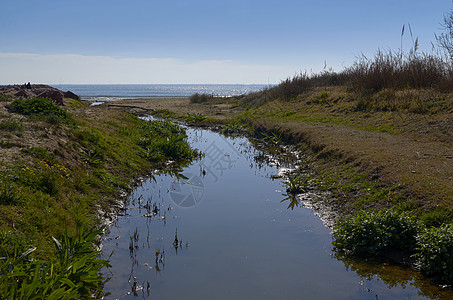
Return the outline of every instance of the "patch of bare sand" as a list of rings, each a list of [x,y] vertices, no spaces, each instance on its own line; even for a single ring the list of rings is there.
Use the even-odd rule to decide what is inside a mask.
[[[239,111],[234,109],[232,105],[227,103],[215,104],[208,104],[190,103],[190,98],[151,98],[147,99],[129,99],[118,101],[107,102],[99,106],[104,108],[115,109],[121,109],[126,110],[132,113],[143,113],[164,110],[168,110],[176,113],[182,115],[199,113],[209,117],[220,119],[226,119],[238,114]]]

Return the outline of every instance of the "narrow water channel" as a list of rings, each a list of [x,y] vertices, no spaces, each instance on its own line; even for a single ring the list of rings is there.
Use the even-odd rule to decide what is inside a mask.
[[[110,294],[106,299],[302,299],[421,299],[437,298],[440,289],[422,280],[418,274],[409,269],[341,260],[332,251],[332,239],[330,231],[310,209],[300,206],[290,209],[284,195],[285,189],[280,179],[271,179],[279,171],[277,167],[258,162],[255,158],[259,153],[246,138],[226,138],[212,131],[188,128],[190,145],[205,152],[205,157],[182,169],[179,175],[169,174],[155,175],[142,183],[129,197],[126,211],[111,227],[103,242],[103,252],[106,257],[110,257],[112,268],[103,271],[106,277],[111,277],[104,290]]]

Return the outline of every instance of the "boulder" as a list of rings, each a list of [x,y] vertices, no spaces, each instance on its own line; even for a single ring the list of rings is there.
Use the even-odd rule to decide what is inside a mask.
[[[72,92],[70,91],[68,91],[64,93],[64,98],[68,98],[78,100],[80,100],[80,97]]]
[[[14,97],[17,98],[27,99],[36,97],[36,95],[34,93],[27,89],[22,89],[20,90],[14,94]]]
[[[52,99],[53,102],[59,105],[64,105],[63,100],[64,96],[62,92],[58,90],[54,89],[50,89],[46,90],[37,95],[38,98],[48,98]]]

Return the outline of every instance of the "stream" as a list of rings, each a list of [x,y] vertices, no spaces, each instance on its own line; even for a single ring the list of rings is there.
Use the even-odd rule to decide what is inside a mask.
[[[245,138],[228,138],[208,130],[188,128],[189,141],[192,147],[200,149],[206,155],[178,172],[151,176],[135,189],[128,198],[125,210],[110,228],[103,241],[103,256],[110,259],[112,267],[103,270],[104,277],[112,277],[105,285],[105,292],[110,293],[105,299],[368,299],[432,299],[453,297],[451,292],[445,291],[422,278],[419,273],[407,268],[342,258],[333,252],[331,231],[312,210],[300,204],[291,208],[285,195],[285,186],[280,179],[274,179],[282,167],[291,168],[295,166],[269,164],[256,158],[264,155]]]

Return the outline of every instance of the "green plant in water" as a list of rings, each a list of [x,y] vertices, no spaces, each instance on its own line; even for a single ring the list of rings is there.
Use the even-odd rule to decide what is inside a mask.
[[[281,203],[286,201],[290,201],[289,202],[287,209],[291,209],[292,210],[300,204],[300,202],[296,195],[292,194],[285,194],[283,195],[287,197],[280,201]]]
[[[166,158],[169,158],[177,160],[182,160],[193,159],[199,155],[198,151],[190,147],[186,140],[187,137],[185,129],[167,120],[155,120],[146,122],[143,128],[145,134],[137,141],[138,145],[145,149],[145,155],[148,160],[155,161],[161,161]]]
[[[245,124],[240,123],[236,122],[229,122],[231,123],[222,124],[217,127],[218,131],[222,134],[227,135],[231,134],[249,132],[250,130],[250,128]]]
[[[304,186],[307,180],[303,180],[299,174],[291,175],[291,174],[287,176],[287,181],[283,181],[283,183],[286,187],[286,192],[291,195],[294,195],[299,194],[304,192]]]

